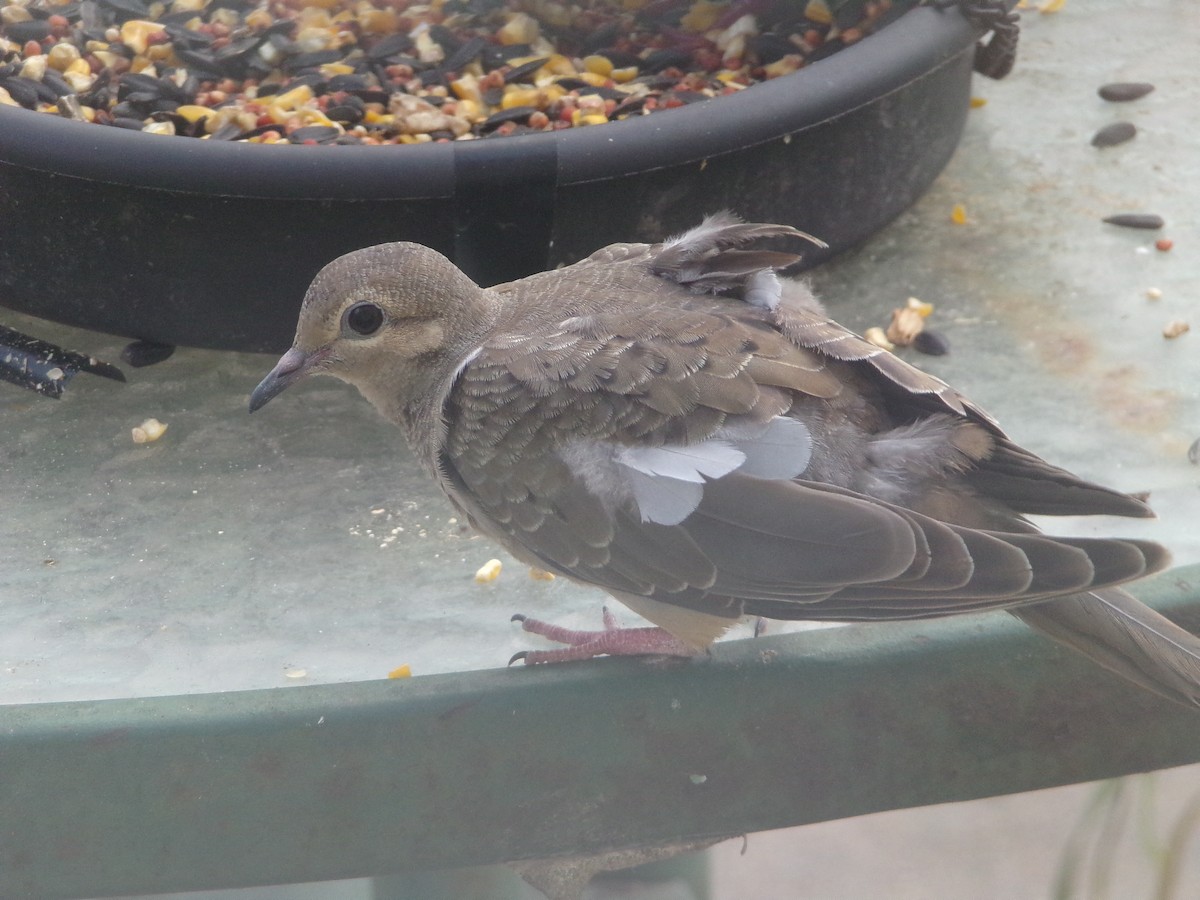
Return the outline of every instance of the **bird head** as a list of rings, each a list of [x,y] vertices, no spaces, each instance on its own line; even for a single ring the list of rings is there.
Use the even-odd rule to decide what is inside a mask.
[[[308,374],[329,374],[355,385],[385,416],[394,417],[405,404],[435,388],[468,355],[496,319],[490,296],[440,253],[414,243],[390,243],[362,249],[342,256],[324,267],[312,282],[303,301],[293,345],[251,394],[249,408],[252,413]]]

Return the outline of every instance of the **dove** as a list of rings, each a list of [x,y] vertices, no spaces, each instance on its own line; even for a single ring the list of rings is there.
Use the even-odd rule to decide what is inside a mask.
[[[1014,443],[990,415],[953,388],[831,320],[804,281],[781,274],[800,257],[772,247],[809,236],[787,225],[748,223],[722,212],[660,244],[612,244],[569,266],[483,289],[436,250],[408,242],[367,247],[336,259],[318,273],[303,299],[294,343],[250,396],[251,413],[309,374],[331,375],[351,384],[386,418],[402,427],[415,455],[470,524],[528,564],[604,590],[654,626],[618,629],[606,609],[604,629],[577,632],[518,615],[525,629],[566,645],[515,656],[529,664],[626,654],[690,655],[701,652],[743,617],[843,622],[915,619],[1002,608],[1118,674],[1175,701],[1200,706],[1200,641],[1116,586],[1168,566],[1168,551],[1149,540],[1045,536],[1027,515],[1154,515],[1142,499],[1080,479]]]

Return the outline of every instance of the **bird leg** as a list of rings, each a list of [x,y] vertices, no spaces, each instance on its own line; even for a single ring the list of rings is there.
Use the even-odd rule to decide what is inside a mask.
[[[658,627],[620,628],[612,614],[606,606],[603,610],[604,630],[573,630],[515,613],[511,620],[521,622],[523,630],[569,646],[560,649],[544,651],[521,651],[508,660],[510,665],[519,660],[529,665],[585,660],[601,655],[624,656],[660,656],[689,657],[695,655],[695,650],[663,629]]]

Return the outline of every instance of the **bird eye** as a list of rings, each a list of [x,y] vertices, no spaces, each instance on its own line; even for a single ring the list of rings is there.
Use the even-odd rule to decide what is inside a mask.
[[[345,314],[345,326],[355,333],[362,336],[369,336],[377,332],[383,324],[384,316],[382,311],[376,304],[365,302],[350,307]]]

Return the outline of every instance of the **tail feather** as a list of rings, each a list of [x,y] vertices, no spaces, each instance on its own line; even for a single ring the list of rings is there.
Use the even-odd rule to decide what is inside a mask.
[[[1035,629],[1080,652],[1117,674],[1160,695],[1193,707],[1200,707],[1200,638],[1181,628],[1119,588],[1106,588],[1011,609],[1011,613]]]

